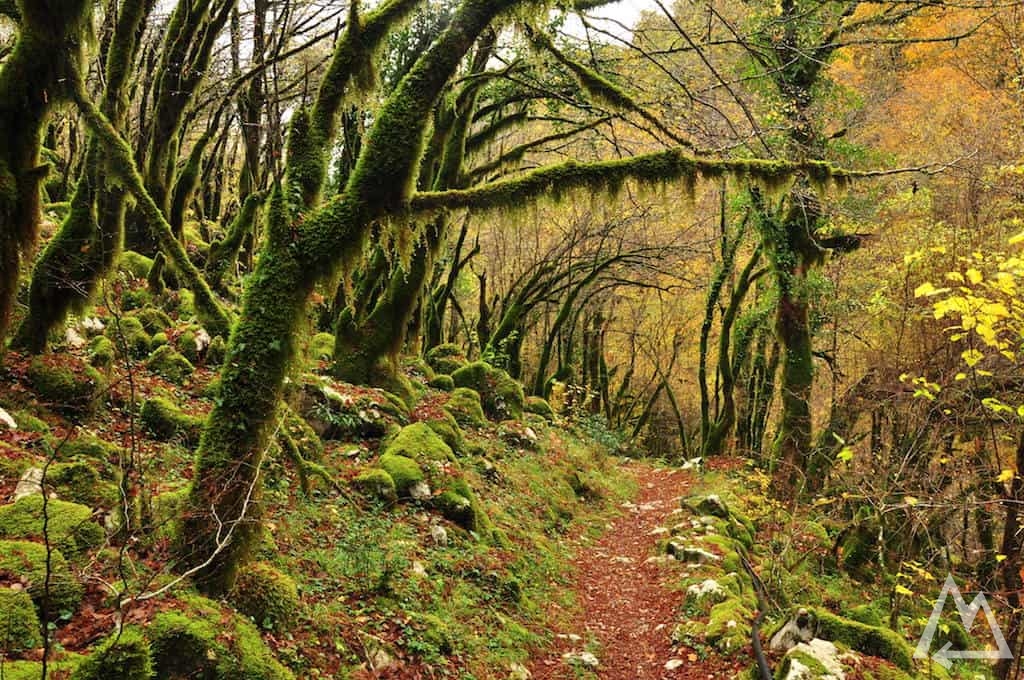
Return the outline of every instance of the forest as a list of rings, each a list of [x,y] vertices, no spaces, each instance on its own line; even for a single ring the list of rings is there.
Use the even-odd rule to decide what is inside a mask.
[[[1024,188],[1024,2],[1003,0],[0,0],[0,680],[598,679],[874,680],[1024,678],[1024,364]]]

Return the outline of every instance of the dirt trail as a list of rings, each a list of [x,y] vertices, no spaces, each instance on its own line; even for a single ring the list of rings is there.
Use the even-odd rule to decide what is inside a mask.
[[[575,563],[577,574],[575,589],[581,610],[569,630],[561,631],[554,649],[545,657],[535,660],[530,669],[534,680],[552,680],[579,677],[562,656],[585,651],[589,642],[597,641],[593,651],[599,663],[595,673],[600,678],[608,680],[684,680],[735,677],[736,666],[723,659],[699,659],[693,649],[674,646],[670,638],[686,593],[672,586],[679,581],[683,565],[657,558],[654,548],[659,539],[658,528],[674,524],[671,514],[693,481],[691,474],[679,470],[661,469],[643,463],[630,463],[629,470],[639,481],[639,493],[596,543],[582,547]]]

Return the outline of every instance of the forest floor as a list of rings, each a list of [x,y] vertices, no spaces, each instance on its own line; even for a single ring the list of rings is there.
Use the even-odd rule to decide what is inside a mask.
[[[555,646],[544,656],[534,661],[530,669],[534,680],[556,680],[564,678],[596,677],[609,680],[640,680],[732,678],[746,665],[673,643],[671,636],[685,599],[685,592],[678,586],[681,563],[658,556],[657,547],[674,521],[680,498],[693,483],[693,475],[682,470],[656,467],[644,462],[632,462],[627,469],[637,479],[638,491],[635,501],[622,504],[624,512],[609,524],[606,532],[593,544],[581,545],[574,563],[577,611],[572,614],[570,628],[559,632]],[[599,665],[588,670],[580,653],[592,653]],[[560,612],[553,612],[552,620],[564,619]]]

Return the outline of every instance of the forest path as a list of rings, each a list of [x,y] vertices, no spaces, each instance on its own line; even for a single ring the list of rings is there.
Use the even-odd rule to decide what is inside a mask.
[[[582,545],[574,563],[577,576],[574,588],[580,611],[575,614],[569,630],[559,631],[554,648],[544,657],[534,660],[530,668],[533,680],[561,680],[581,677],[564,656],[569,654],[577,656],[576,667],[585,667],[578,655],[588,650],[594,654],[599,664],[593,674],[604,680],[684,680],[734,677],[735,669],[726,660],[713,658],[700,661],[692,650],[674,645],[670,639],[686,594],[674,583],[679,583],[682,564],[657,557],[655,547],[663,533],[660,529],[671,526],[677,521],[671,516],[694,480],[691,473],[676,469],[658,468],[644,462],[630,462],[625,469],[637,478],[638,496],[630,503],[623,504],[623,514],[612,521],[604,535],[594,543]]]

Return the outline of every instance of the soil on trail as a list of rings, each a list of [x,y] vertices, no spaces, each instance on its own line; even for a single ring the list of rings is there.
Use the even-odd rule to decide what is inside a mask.
[[[534,680],[572,679],[580,677],[563,656],[591,650],[599,663],[594,675],[606,680],[685,680],[735,677],[749,662],[740,659],[728,660],[674,644],[671,638],[673,629],[678,622],[685,594],[677,585],[685,565],[657,557],[655,547],[664,534],[659,529],[676,523],[671,516],[693,480],[691,474],[679,470],[655,468],[647,464],[631,463],[628,468],[637,479],[639,487],[637,499],[623,506],[624,513],[612,522],[602,537],[595,543],[581,546],[575,565],[577,575],[575,589],[579,608],[569,629],[561,631],[548,655],[533,662],[530,669]]]

